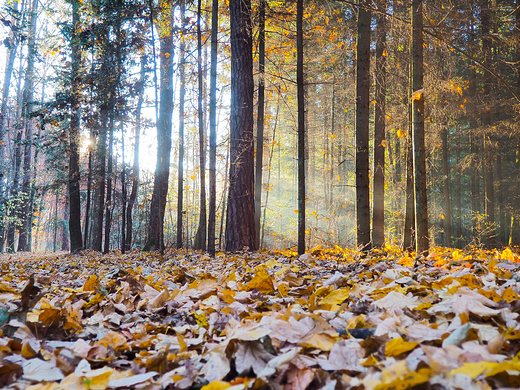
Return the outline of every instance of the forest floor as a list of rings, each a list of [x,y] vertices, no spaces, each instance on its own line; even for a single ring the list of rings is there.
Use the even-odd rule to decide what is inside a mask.
[[[176,251],[161,255],[138,252],[101,254],[17,254],[0,256],[0,386],[9,389],[202,389],[206,390],[239,389],[404,389],[413,387],[431,389],[469,389],[518,388],[520,384],[520,256],[509,249],[490,251],[476,249],[460,250],[435,248],[427,258],[418,258],[389,245],[383,251],[373,251],[364,257],[359,252],[338,248],[332,250],[316,249],[301,257],[290,251],[231,254],[220,254],[214,259],[197,252]]]

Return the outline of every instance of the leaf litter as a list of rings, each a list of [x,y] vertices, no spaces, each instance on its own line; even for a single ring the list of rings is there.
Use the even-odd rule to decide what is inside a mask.
[[[337,247],[331,250],[316,248],[302,257],[291,251],[219,254],[213,259],[199,252],[173,251],[163,255],[138,252],[101,254],[96,253],[39,255],[33,254],[2,255],[0,287],[0,386],[7,389],[34,390],[77,389],[201,389],[206,390],[277,389],[292,390],[317,389],[358,389],[381,390],[416,388],[467,389],[519,388],[520,384],[520,257],[510,249],[489,251],[473,248],[462,251],[436,247],[426,259],[390,246],[365,254]]]

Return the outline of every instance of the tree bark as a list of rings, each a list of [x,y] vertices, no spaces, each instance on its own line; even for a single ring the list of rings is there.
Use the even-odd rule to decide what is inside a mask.
[[[385,149],[386,131],[385,127],[386,111],[386,4],[385,0],[378,0],[378,8],[383,13],[378,13],[376,19],[376,62],[375,85],[375,116],[374,139],[374,159],[373,200],[372,235],[372,244],[376,247],[383,247],[385,238],[385,224],[384,215],[385,207],[384,202],[385,188]]]
[[[260,0],[258,12],[259,13],[258,52],[259,69],[258,84],[258,100],[257,123],[256,148],[255,183],[255,227],[257,248],[260,248],[261,216],[262,186],[263,158],[265,103],[265,16],[266,0]]]
[[[303,25],[304,0],[297,0],[297,75],[298,117],[298,254],[301,255],[305,253],[306,245],[306,167],[305,159],[306,155],[305,102],[304,67],[304,48]]]
[[[486,230],[486,240],[487,244],[496,245],[496,229],[495,206],[495,195],[493,171],[495,158],[494,153],[495,153],[491,137],[486,132],[483,136],[484,177],[484,183]],[[487,69],[491,69],[493,60],[492,55],[491,26],[491,13],[489,0],[483,0],[481,6],[480,22],[481,24],[482,44],[483,62]],[[484,87],[484,102],[489,99],[493,81],[489,72],[485,71],[483,79]],[[491,119],[489,107],[484,107],[481,118],[482,125],[485,131],[490,131],[491,123]]]
[[[71,106],[70,104],[71,112],[69,128],[69,151],[70,155],[69,160],[69,171],[68,192],[70,208],[69,217],[70,251],[76,252],[83,248],[82,234],[81,229],[81,210],[80,187],[79,150],[79,135],[80,115],[79,92],[79,73],[81,58],[81,44],[78,31],[79,17],[79,0],[72,0],[73,9],[72,16],[73,33],[71,41],[72,58],[71,73]]]
[[[196,234],[194,248],[206,251],[207,233],[207,222],[206,199],[206,173],[205,169],[206,153],[206,140],[204,114],[203,107],[204,93],[203,88],[205,76],[202,67],[202,44],[201,21],[201,12],[202,0],[198,0],[197,7],[197,57],[198,79],[198,113],[199,147],[199,173],[200,177],[199,200],[199,223]]]
[[[103,253],[108,253],[110,249],[110,240],[112,220],[113,202],[112,198],[113,192],[112,178],[113,168],[113,164],[114,124],[114,117],[116,113],[112,112],[110,121],[109,130],[109,143],[107,167],[107,183],[106,190],[105,213],[104,240]]]
[[[30,116],[32,110],[32,106],[34,87],[33,81],[34,75],[34,64],[36,53],[35,38],[36,40],[36,27],[38,7],[38,0],[33,0],[30,10],[30,16],[28,30],[28,38],[27,42],[28,52],[27,56],[23,91],[22,96],[22,119],[25,132],[25,140],[23,166],[23,177],[20,195],[21,199],[20,210],[20,221],[19,238],[17,251],[30,251],[30,236],[32,232],[31,220],[30,216],[32,213],[33,207],[30,200],[32,169],[33,131],[34,123]]]
[[[415,203],[415,220],[416,248],[418,253],[426,253],[429,248],[428,214],[426,179],[426,163],[425,142],[424,119],[424,99],[423,80],[424,76],[423,67],[423,21],[422,11],[423,5],[422,0],[412,0],[412,78],[411,82],[412,86],[412,115],[413,137],[414,175]]]
[[[178,172],[177,193],[178,191],[177,208],[177,228],[176,247],[179,249],[183,247],[183,234],[184,200],[184,125],[186,84],[185,69],[185,55],[186,47],[184,35],[181,38],[179,58],[179,77],[180,87],[179,110],[179,139]],[[184,29],[185,10],[185,6],[184,2],[181,2],[180,7],[180,12],[182,27]]]
[[[169,180],[169,171],[171,148],[171,138],[173,103],[173,57],[174,52],[173,37],[173,14],[174,8],[172,0],[161,0],[161,13],[157,24],[160,42],[160,99],[159,116],[157,126],[157,158],[148,229],[148,235],[144,250],[158,250],[162,252],[164,248],[164,218]]]
[[[8,104],[11,81],[18,44],[18,39],[15,33],[17,28],[16,19],[13,15],[11,19],[11,32],[4,42],[7,42],[7,52],[2,93],[2,99],[0,109],[0,253],[3,253],[5,248],[6,230],[7,226],[6,215],[6,209],[7,191],[4,185],[4,177],[7,176],[6,151],[6,121],[8,114]],[[13,2],[13,11],[16,12],[18,8],[18,2]]]
[[[216,114],[217,104],[216,92],[217,84],[217,65],[218,43],[218,0],[212,0],[211,52],[210,85],[210,117],[209,158],[209,203],[208,236],[208,251],[210,255],[214,257],[216,252],[215,248],[216,236],[216,160],[217,120]]]
[[[369,162],[369,120],[370,110],[369,101],[370,79],[370,32],[371,14],[368,0],[360,0],[360,6],[358,10],[357,39],[356,52],[357,56],[356,65],[356,126],[355,135],[356,165],[355,169],[356,173],[356,213],[357,235],[357,245],[359,249],[365,251],[371,248],[370,229]]]
[[[229,5],[231,33],[231,96],[230,119],[230,151],[229,192],[227,206],[226,229],[226,250],[231,252],[242,250],[247,247],[251,250],[256,250],[254,215],[254,154],[253,131],[253,95],[254,89],[252,47],[251,0],[230,0]]]
[[[136,110],[134,137],[133,166],[132,169],[132,186],[128,201],[126,216],[127,220],[126,222],[125,249],[130,250],[132,246],[133,230],[133,209],[137,196],[139,181],[139,157],[140,147],[141,113],[142,107],[144,100],[144,91],[146,80],[146,67],[147,57],[144,50],[141,55],[140,64],[140,77],[137,88],[138,100]]]

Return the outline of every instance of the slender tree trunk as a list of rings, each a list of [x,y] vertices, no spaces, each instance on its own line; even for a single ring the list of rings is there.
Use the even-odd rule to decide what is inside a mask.
[[[279,151],[279,143],[276,142],[276,131],[278,126],[278,122],[280,106],[279,101],[280,95],[278,95],[278,100],[276,108],[276,112],[273,127],[273,137],[272,142],[273,142],[270,153],[269,158],[269,162],[268,166],[272,168],[272,162],[274,154],[275,144]],[[261,235],[260,248],[264,247],[264,241],[266,217],[266,214],[269,202],[269,196],[271,191],[269,190],[266,194],[265,207],[264,205],[261,231]],[[268,172],[267,186],[270,188],[270,182],[272,169],[269,169]]]
[[[136,123],[134,131],[134,147],[133,156],[132,179],[132,186],[127,206],[126,218],[127,218],[126,224],[125,247],[126,250],[130,250],[132,246],[133,228],[133,207],[136,201],[139,182],[139,163],[141,119],[141,112],[144,99],[144,89],[146,81],[146,67],[147,57],[144,50],[141,55],[141,59],[140,78],[137,90],[138,100],[136,110]]]
[[[422,0],[412,0],[412,78],[411,82],[412,86],[412,115],[413,137],[414,175],[415,201],[415,221],[416,245],[418,254],[428,252],[429,246],[428,215],[426,177],[426,163],[425,142],[424,119],[424,99],[423,80],[424,76],[423,67],[423,31]]]
[[[216,233],[216,152],[217,130],[217,118],[216,114],[217,104],[216,90],[217,86],[217,64],[218,42],[218,0],[212,0],[212,19],[211,42],[210,94],[210,135],[209,142],[210,146],[209,153],[209,209],[208,232],[208,251],[210,255],[214,257],[216,252],[215,247]]]
[[[449,161],[448,138],[448,133],[447,124],[443,124],[443,127],[441,131],[442,151],[442,164],[443,170],[444,192],[444,211],[445,233],[445,241],[446,247],[452,247],[452,241],[451,237],[452,233],[451,224],[452,217],[450,199],[450,172]]]
[[[91,230],[92,249],[99,252],[102,251],[103,225],[103,219],[105,207],[106,171],[106,142],[108,122],[108,109],[107,104],[103,104],[100,109],[100,129],[96,147],[95,160],[95,172],[94,189],[93,210]]]
[[[202,44],[201,21],[201,14],[202,0],[198,0],[197,11],[197,54],[198,76],[198,114],[199,136],[199,164],[200,184],[199,193],[200,197],[199,202],[199,223],[195,239],[195,248],[206,251],[207,231],[206,193],[206,173],[205,169],[206,153],[206,140],[204,116],[203,106],[204,94],[203,88],[205,76],[203,72],[202,63]]]
[[[306,149],[305,122],[305,96],[304,73],[304,48],[303,25],[304,0],[297,0],[297,75],[298,117],[298,254],[301,255],[305,253],[306,245],[305,241],[306,229],[306,174],[305,153]]]
[[[184,35],[181,38],[179,58],[179,79],[180,84],[179,117],[179,137],[178,172],[178,177],[177,190],[178,194],[177,205],[177,233],[176,248],[183,248],[183,234],[184,200],[184,120],[186,87],[185,66],[185,55],[186,47]],[[185,17],[185,3],[181,1],[180,8],[181,21],[184,21]],[[211,158],[211,150],[210,152],[210,160]],[[211,172],[210,174],[210,182],[211,180]],[[210,219],[211,217],[211,210],[210,212]]]
[[[403,240],[402,249],[415,248],[415,230],[414,226],[415,216],[415,200],[413,172],[413,155],[412,138],[411,121],[408,129],[406,155],[406,186],[405,213],[405,217],[403,235]]]
[[[0,109],[0,177],[7,177],[7,170],[6,147],[7,143],[6,136],[6,121],[8,114],[8,104],[11,81],[18,44],[18,40],[14,30],[17,28],[16,19],[13,15],[11,19],[11,32],[8,38],[4,42],[7,47],[7,52],[2,93],[2,99]],[[6,232],[7,222],[5,218],[7,213],[6,206],[7,191],[4,185],[4,180],[0,180],[0,253],[4,252],[5,246]],[[16,12],[18,8],[18,2],[13,2],[13,11]]]
[[[12,180],[9,198],[11,201],[9,205],[8,215],[11,219],[7,233],[7,251],[10,253],[15,252],[15,237],[16,229],[18,226],[19,215],[18,200],[19,191],[20,171],[22,159],[22,150],[21,146],[22,136],[22,132],[21,130],[17,132],[14,149],[14,162]]]
[[[515,18],[516,32],[516,59],[517,63],[516,74],[516,88],[517,94],[520,94],[520,0],[516,0]],[[520,245],[520,224],[519,222],[520,218],[519,211],[515,210],[511,215],[509,241],[509,245]],[[515,195],[517,202],[520,198],[519,190],[520,188],[520,134],[516,134],[516,149],[515,174],[517,192]]]
[[[257,248],[260,248],[261,216],[262,186],[263,156],[264,132],[265,92],[265,14],[266,0],[260,0],[259,9],[259,27],[258,38],[259,42],[258,55],[259,67],[258,90],[258,102],[257,125],[256,150],[255,195],[255,227]]]
[[[69,160],[69,173],[68,192],[70,208],[69,219],[70,248],[73,253],[83,248],[82,234],[81,229],[81,210],[80,187],[79,150],[79,135],[80,115],[79,92],[79,71],[81,59],[81,44],[78,32],[79,16],[79,10],[80,4],[79,0],[73,0],[72,5],[73,9],[72,14],[72,21],[73,29],[71,43],[72,54],[71,77],[71,109],[69,129],[69,151],[70,155]]]
[[[127,196],[126,174],[125,157],[124,150],[125,152],[125,135],[123,123],[121,120],[121,129],[122,151],[122,159],[121,182],[121,199],[122,203],[121,214],[121,252],[124,254],[126,251],[126,224],[127,220],[126,216]]]
[[[90,142],[88,148],[88,157],[87,176],[87,180],[86,203],[85,208],[84,223],[83,227],[84,231],[83,240],[85,247],[89,247],[89,240],[92,238],[89,236],[90,228],[91,205],[93,174],[92,176],[93,163],[92,165],[93,157],[93,145],[95,141],[91,131],[90,133]]]
[[[110,121],[109,130],[109,147],[108,151],[107,174],[107,186],[106,191],[105,214],[104,239],[103,253],[108,253],[110,249],[110,239],[112,219],[112,213],[113,207],[112,194],[113,190],[112,186],[113,156],[113,150],[114,138],[113,134],[114,130],[114,117],[116,113],[112,112]]]
[[[17,251],[30,251],[31,249],[29,244],[32,231],[32,226],[29,225],[30,221],[30,216],[33,208],[30,202],[32,164],[33,134],[34,121],[29,117],[32,110],[32,106],[34,87],[33,83],[34,73],[34,64],[36,53],[36,46],[35,42],[36,36],[36,26],[38,9],[38,0],[33,0],[30,10],[30,16],[28,30],[28,38],[27,42],[28,50],[25,73],[24,84],[22,95],[22,119],[25,132],[25,140],[23,166],[23,177],[20,195],[20,221],[19,238]]]
[[[229,0],[231,35],[231,96],[230,119],[230,153],[229,190],[226,223],[226,250],[232,252],[242,250],[247,247],[251,250],[256,250],[254,214],[254,153],[253,130],[253,95],[254,89],[252,47],[251,0]]]
[[[373,200],[372,239],[372,244],[376,247],[381,247],[384,245],[385,233],[384,208],[385,174],[385,149],[386,131],[385,127],[386,111],[386,15],[386,2],[383,0],[379,0],[378,7],[383,14],[377,14],[376,29],[376,50],[375,101],[376,99],[375,112],[374,143],[374,159]]]
[[[164,250],[164,218],[169,180],[169,171],[171,148],[171,138],[173,103],[173,54],[174,50],[173,39],[173,14],[174,8],[172,0],[162,0],[160,4],[162,10],[157,24],[159,32],[160,46],[160,80],[161,84],[159,116],[157,126],[157,159],[148,230],[148,238],[143,250]]]
[[[485,210],[487,235],[486,242],[492,245],[496,244],[495,194],[493,173],[494,169],[495,153],[491,137],[486,132],[483,136],[484,175],[484,180]],[[491,13],[489,0],[483,0],[481,6],[480,22],[481,24],[482,44],[483,62],[488,69],[491,69],[493,60],[492,55],[491,26]],[[485,101],[489,99],[490,91],[492,87],[492,81],[490,73],[486,71],[483,78],[484,87]],[[491,123],[490,111],[488,107],[484,107],[481,119],[485,131],[490,131]]]
[[[362,250],[367,250],[371,248],[370,231],[369,167],[369,118],[370,110],[369,101],[370,79],[370,35],[371,13],[368,8],[370,4],[368,0],[361,0],[358,12],[357,39],[356,51],[357,55],[356,66],[356,129],[355,133],[356,137],[356,169],[356,213],[357,235],[357,246]]]

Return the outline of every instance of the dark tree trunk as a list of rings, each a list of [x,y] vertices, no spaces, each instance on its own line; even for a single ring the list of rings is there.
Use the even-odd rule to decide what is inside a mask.
[[[113,117],[116,113],[112,112],[110,121],[109,130],[109,145],[107,167],[107,184],[106,191],[105,214],[104,239],[103,253],[108,253],[110,249],[110,239],[112,219],[112,214],[113,206],[112,195],[113,191],[112,184],[113,162],[113,150],[114,138],[113,134],[114,130],[114,119]]]
[[[205,170],[206,152],[206,140],[204,114],[203,106],[204,94],[203,88],[205,76],[202,67],[202,43],[201,20],[201,14],[202,0],[198,0],[197,7],[197,56],[198,78],[198,108],[199,142],[199,172],[200,176],[199,203],[199,223],[196,234],[194,248],[206,251],[207,229],[206,194],[206,174]]]
[[[71,112],[69,130],[69,149],[70,147],[68,192],[70,208],[69,219],[70,248],[73,253],[83,248],[82,234],[81,229],[81,210],[80,187],[79,150],[80,115],[79,92],[79,72],[81,57],[81,43],[78,35],[79,13],[80,0],[72,0],[73,9],[72,16],[73,33],[71,41],[72,56],[71,75]]]
[[[355,132],[356,138],[355,144],[356,158],[356,213],[357,235],[357,247],[362,250],[367,250],[371,248],[370,229],[369,168],[369,121],[370,109],[369,102],[370,80],[370,35],[371,13],[368,8],[370,4],[368,0],[361,0],[358,11],[357,38],[356,52],[357,56],[356,67],[356,128]]]
[[[173,5],[171,0],[162,2],[163,8],[157,24],[160,37],[160,99],[159,116],[157,126],[157,158],[156,167],[148,228],[148,237],[145,245],[144,250],[164,250],[164,218],[169,180],[169,171],[171,148],[171,138],[173,103],[173,54],[174,50],[173,39]]]
[[[180,249],[183,247],[183,233],[184,201],[184,129],[185,97],[186,89],[185,85],[186,81],[185,72],[185,55],[186,47],[184,35],[181,38],[179,58],[179,77],[180,87],[179,110],[179,144],[178,167],[178,177],[177,190],[178,194],[177,205],[177,228],[176,247]],[[181,1],[180,8],[181,21],[184,23],[185,16],[185,3]],[[184,29],[184,24],[182,26]]]
[[[139,162],[141,119],[141,112],[144,99],[144,89],[146,81],[146,68],[147,56],[143,51],[141,58],[140,78],[137,90],[138,96],[138,100],[136,110],[136,123],[134,131],[134,149],[133,156],[132,179],[132,185],[130,195],[128,200],[126,216],[127,220],[126,222],[125,249],[130,250],[132,246],[133,228],[133,207],[136,201],[139,182]]]
[[[406,188],[405,192],[406,196],[405,203],[405,217],[403,235],[403,240],[402,249],[415,248],[415,231],[414,227],[415,215],[415,202],[413,170],[413,152],[412,141],[411,122],[408,128],[406,156]]]
[[[90,143],[88,147],[88,156],[87,179],[87,183],[86,200],[84,220],[83,231],[83,242],[86,248],[88,247],[88,243],[91,238],[89,235],[90,229],[91,206],[92,190],[93,175],[92,174],[93,164],[92,166],[93,156],[93,150],[92,146],[95,141],[91,131],[90,136]]]
[[[257,248],[260,248],[260,231],[262,191],[263,150],[264,138],[265,86],[265,14],[266,0],[260,0],[258,12],[259,13],[258,52],[259,69],[258,90],[258,101],[257,124],[256,147],[255,185],[255,227]]]
[[[385,166],[385,149],[386,131],[385,127],[386,109],[386,18],[386,2],[383,0],[378,1],[378,7],[382,14],[378,13],[376,19],[376,62],[375,85],[375,98],[376,102],[375,109],[374,148],[373,210],[372,229],[372,244],[376,247],[381,247],[384,245],[385,233],[384,208]]]
[[[488,134],[484,134],[483,139],[484,177],[485,212],[486,224],[486,242],[492,245],[496,244],[495,194],[493,173],[494,169],[495,153],[492,140]],[[491,69],[493,60],[492,55],[491,26],[491,13],[489,0],[483,0],[481,6],[480,22],[481,26],[482,44],[483,62],[487,69]],[[490,73],[485,70],[483,79],[484,87],[484,101],[490,98],[489,97],[493,81]],[[482,125],[485,131],[490,131],[491,121],[490,110],[484,107],[481,118]]]
[[[103,226],[103,219],[105,207],[106,171],[106,142],[108,122],[108,104],[102,104],[100,111],[100,129],[96,147],[95,160],[94,191],[91,231],[90,236],[92,241],[91,245],[93,250],[100,252],[102,251]]]
[[[297,75],[298,117],[298,254],[301,255],[305,253],[306,245],[305,241],[306,229],[306,165],[305,161],[306,153],[305,114],[304,58],[304,51],[303,22],[304,4],[304,0],[297,0]]]
[[[413,133],[414,178],[415,200],[415,222],[416,248],[418,253],[424,253],[428,251],[429,247],[428,216],[426,174],[425,138],[424,123],[424,99],[423,80],[424,76],[423,67],[423,31],[422,0],[412,0],[412,78],[411,82],[412,88],[412,119]]]
[[[246,246],[251,250],[256,250],[254,215],[254,154],[253,131],[253,95],[254,89],[252,47],[251,0],[230,0],[229,6],[231,33],[231,96],[230,119],[230,154],[229,189],[226,224],[226,251],[242,251]]]
[[[211,256],[215,256],[216,228],[216,161],[217,121],[216,113],[217,105],[216,93],[217,83],[217,64],[218,42],[218,0],[212,0],[211,52],[210,85],[210,135],[209,142],[210,146],[209,151],[209,204],[208,237],[208,251]]]

